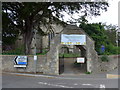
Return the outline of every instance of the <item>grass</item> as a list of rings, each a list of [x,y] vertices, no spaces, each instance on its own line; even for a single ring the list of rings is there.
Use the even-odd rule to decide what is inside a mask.
[[[6,51],[1,53],[1,55],[25,55],[24,50],[24,48],[23,47],[19,47],[19,48],[14,49],[16,50],[12,50]],[[44,48],[42,53],[37,53],[37,55],[44,55],[48,52],[47,48]]]
[[[43,55],[47,54],[48,50],[48,48],[44,48],[42,51],[42,53],[37,53],[37,55]]]
[[[69,53],[65,53],[63,54],[59,54],[59,57],[69,58],[76,57],[80,57],[80,54]]]
[[[19,47],[19,48],[14,49],[16,50],[11,50],[3,52],[2,51],[2,55],[24,55],[24,51],[23,47]]]
[[[85,72],[85,74],[91,74],[93,72]]]

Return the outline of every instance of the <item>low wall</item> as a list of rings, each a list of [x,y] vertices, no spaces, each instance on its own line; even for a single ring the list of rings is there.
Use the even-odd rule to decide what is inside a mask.
[[[28,56],[28,64],[26,68],[15,68],[14,65],[14,61],[13,61],[16,55],[2,55],[2,60],[1,58],[2,62],[2,71],[9,72],[20,72],[33,73],[35,71],[34,60],[32,55],[30,56]],[[93,73],[99,73],[108,71],[113,70],[119,67],[120,67],[119,65],[118,67],[118,59],[120,58],[120,54],[119,56],[117,55],[112,55],[108,56],[109,58],[109,62],[102,62],[100,59],[101,56],[99,56],[99,58],[97,62],[93,64],[95,67]],[[52,69],[50,66],[48,70],[47,69],[46,67],[47,63],[46,65],[47,61],[47,57],[44,55],[38,55],[37,66],[36,71],[40,73],[47,74],[51,73],[50,72],[49,69]]]
[[[34,57],[31,55],[32,56],[28,56],[28,63],[27,67],[23,68],[22,66],[21,68],[19,67],[20,68],[16,67],[18,68],[14,67],[14,61],[13,61],[16,56],[17,55],[2,55],[2,71],[11,72],[29,72],[27,73],[31,72],[30,73],[35,71]],[[42,55],[38,55],[38,58],[36,66],[37,67],[36,70],[38,72],[42,72],[40,73],[44,72],[44,68],[46,60],[46,56]]]
[[[120,55],[110,55],[108,56],[109,60],[108,62],[104,62],[100,60],[102,59],[100,59],[102,56],[103,55],[99,56],[98,62],[96,63],[96,67],[94,71],[96,73],[98,73],[110,71],[115,69],[119,69],[117,68],[120,67],[119,65],[118,67],[118,59],[120,59]]]

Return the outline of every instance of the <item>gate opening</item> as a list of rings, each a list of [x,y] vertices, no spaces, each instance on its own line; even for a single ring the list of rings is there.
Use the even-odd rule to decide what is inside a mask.
[[[86,51],[84,47],[85,46],[77,45],[65,45],[60,49],[59,60],[59,74],[82,74],[86,72],[87,72],[87,65],[86,60],[87,62],[86,55]],[[84,63],[79,63],[77,60],[77,58],[84,58]]]

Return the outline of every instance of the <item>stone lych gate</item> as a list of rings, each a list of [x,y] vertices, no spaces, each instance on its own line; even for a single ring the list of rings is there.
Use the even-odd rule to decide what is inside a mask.
[[[63,45],[61,43],[61,34],[82,34],[86,35],[86,45],[77,45],[77,46],[81,51],[86,60],[86,64],[87,72],[94,72],[95,66],[96,68],[96,63],[98,59],[98,56],[96,50],[95,52],[94,43],[93,39],[88,36],[83,30],[78,27],[74,25],[67,25],[63,30],[63,31],[54,37],[50,43],[50,49],[48,53],[47,52],[47,57],[46,61],[47,59],[46,63],[44,67],[44,72],[42,73],[46,74],[59,75],[59,70],[60,72],[59,68],[60,70],[59,66],[60,62],[59,64],[59,54],[60,50]]]
[[[82,55],[79,57],[84,57],[85,59],[85,63],[81,65],[83,66],[84,64],[85,68],[85,72],[102,73],[105,71],[110,71],[115,69],[119,67],[118,64],[118,55],[115,55],[109,56],[110,58],[109,62],[102,62],[100,59],[101,56],[98,57],[97,52],[95,50],[94,45],[94,41],[81,29],[74,25],[68,25],[63,29],[60,28],[62,31],[54,37],[53,38],[50,42],[50,48],[46,55],[38,55],[38,60],[36,60],[36,67],[35,69],[35,64],[33,55],[28,55],[28,64],[26,68],[18,68],[14,67],[14,63],[13,61],[16,56],[17,55],[2,55],[1,61],[2,65],[2,71],[7,72],[15,72],[34,73],[36,71],[37,73],[41,73],[50,75],[58,75],[62,73],[60,73],[61,67],[60,69],[61,62],[61,58],[59,57],[59,53],[61,53],[62,49],[65,49],[62,47],[69,47],[70,52],[71,51],[71,47],[67,46],[61,44],[61,34],[68,34],[66,35],[73,34],[81,34],[86,35],[86,45],[74,45],[72,51],[73,49],[73,53],[79,53]],[[74,67],[74,63],[73,62],[75,61],[74,58],[66,58],[63,60],[65,65],[63,74],[69,73],[70,74],[79,74],[80,71],[80,75],[84,67],[82,68],[81,66],[80,68],[75,66],[75,68],[73,68],[69,65],[72,64]],[[67,72],[67,70],[72,70],[69,72]],[[56,29],[59,30],[59,28]],[[63,65],[63,62],[62,63]],[[71,68],[68,68],[69,67]],[[76,72],[77,71],[79,72]]]

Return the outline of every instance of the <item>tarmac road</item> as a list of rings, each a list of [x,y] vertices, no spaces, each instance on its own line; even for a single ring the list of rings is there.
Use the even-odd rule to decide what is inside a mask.
[[[65,75],[59,76],[50,76],[42,75],[26,74],[13,74],[3,73],[2,80],[2,88],[118,88],[118,79],[116,78],[112,79],[108,79],[103,77],[91,77],[84,75],[81,77],[82,76],[77,76],[71,75],[73,76],[68,75],[70,76]]]

